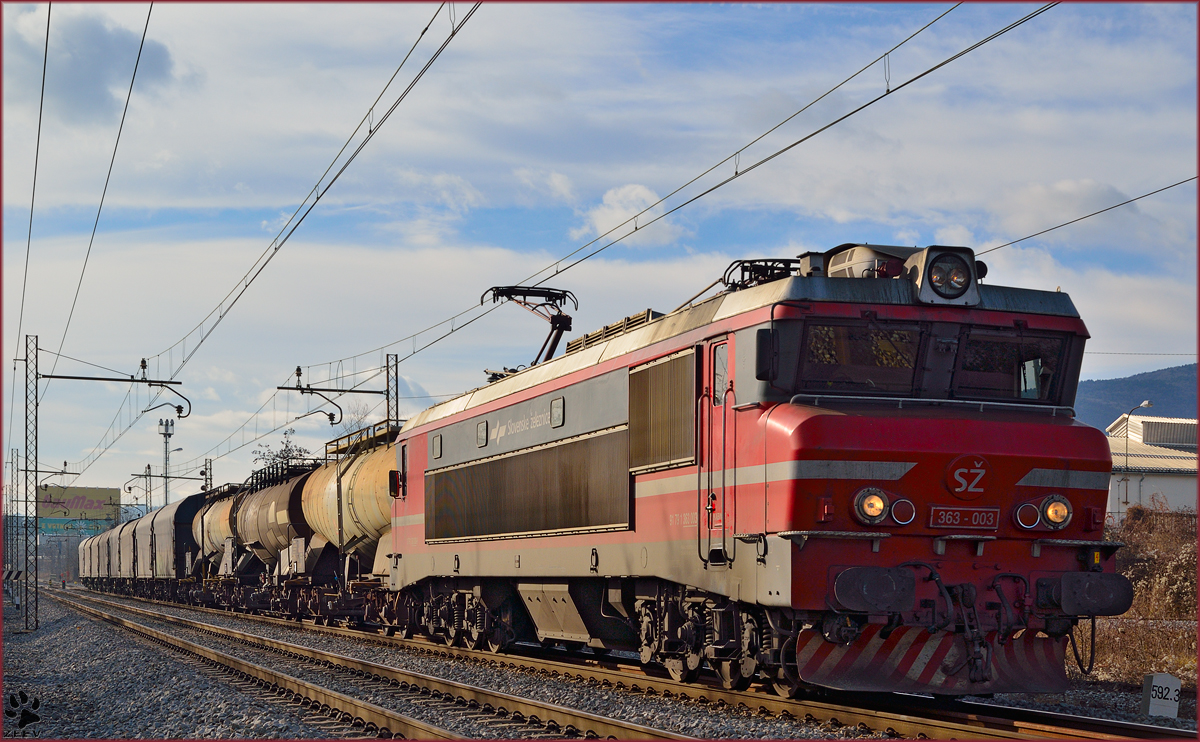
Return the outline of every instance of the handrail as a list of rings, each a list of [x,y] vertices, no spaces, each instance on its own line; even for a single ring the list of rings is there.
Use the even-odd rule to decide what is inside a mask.
[[[820,406],[820,400],[826,399],[842,402],[883,402],[896,403],[901,410],[905,403],[933,406],[946,405],[979,406],[981,413],[985,406],[1014,408],[1026,411],[1049,411],[1055,417],[1060,410],[1072,417],[1076,417],[1075,408],[1066,406],[1032,405],[1019,403],[972,400],[915,398],[907,397],[890,397],[797,393],[788,401],[792,404],[799,404],[798,400],[805,398],[813,399],[816,406]]]
[[[341,453],[345,452],[361,442],[375,442],[380,438],[400,430],[400,421],[385,420],[343,435],[325,443],[325,457],[327,461]]]

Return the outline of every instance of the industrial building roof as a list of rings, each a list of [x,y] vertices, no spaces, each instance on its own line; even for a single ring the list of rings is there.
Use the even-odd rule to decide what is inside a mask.
[[[1189,474],[1195,476],[1197,472],[1197,453],[1189,452],[1147,444],[1135,439],[1128,440],[1124,437],[1109,436],[1108,440],[1112,456],[1114,472],[1147,472]]]
[[[1127,426],[1131,441],[1141,442],[1155,446],[1164,446],[1192,451],[1197,450],[1197,419],[1159,417],[1124,414],[1106,428],[1107,435],[1124,440]]]

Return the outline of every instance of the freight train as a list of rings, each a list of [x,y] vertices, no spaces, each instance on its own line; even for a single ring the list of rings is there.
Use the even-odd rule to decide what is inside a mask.
[[[1111,461],[1105,434],[1074,420],[1073,405],[1087,332],[1068,294],[985,284],[986,266],[966,247],[849,244],[796,258],[736,261],[724,275],[722,292],[664,315],[649,310],[570,341],[564,353],[425,410],[398,426],[387,422],[330,443],[321,462],[285,462],[237,484],[194,495],[80,544],[80,575],[89,588],[316,620],[382,625],[390,633],[500,651],[520,641],[627,651],[687,682],[707,666],[731,689],[761,682],[788,696],[817,688],[950,694],[1063,691],[1067,648],[1080,621],[1124,613],[1133,601],[1132,585],[1113,568],[1118,544],[1102,538]]]

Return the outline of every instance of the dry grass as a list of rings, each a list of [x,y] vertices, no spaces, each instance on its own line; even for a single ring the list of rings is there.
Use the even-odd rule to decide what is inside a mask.
[[[1130,507],[1122,524],[1107,528],[1106,539],[1124,542],[1127,546],[1117,553],[1117,569],[1134,583],[1135,599],[1130,611],[1120,618],[1098,620],[1096,631],[1096,658],[1093,678],[1140,686],[1144,675],[1153,672],[1167,672],[1179,678],[1185,688],[1195,692],[1197,679],[1197,518],[1194,512],[1169,512],[1162,503],[1154,503],[1150,508]],[[1090,628],[1085,621],[1076,630],[1081,655],[1086,663],[1090,646]],[[1080,676],[1075,661],[1068,658],[1068,670],[1074,676]]]

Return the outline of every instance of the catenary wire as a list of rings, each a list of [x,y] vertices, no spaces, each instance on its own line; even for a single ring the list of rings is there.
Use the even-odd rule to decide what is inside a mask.
[[[151,357],[159,360],[165,354],[170,355],[176,347],[181,347],[181,359],[178,366],[169,369],[168,378],[174,379],[195,353],[221,322],[249,287],[253,283],[320,200],[340,177],[428,70],[478,8],[477,2],[449,35],[380,119],[379,124],[370,128],[367,134],[329,181],[322,187],[323,175],[276,237],[251,268],[209,315],[179,341],[163,352]],[[188,338],[199,330],[199,336],[189,351],[186,344]],[[205,331],[204,324],[216,314],[216,318],[211,326]]]
[[[115,161],[141,57],[153,7],[152,1],[149,7],[135,63],[110,162],[105,182],[81,271],[71,306],[58,349],[61,352],[69,330],[89,260]],[[44,399],[49,390],[52,379],[47,379],[39,401]],[[50,371],[52,376],[57,366],[58,357],[57,354]]]
[[[856,114],[912,84],[967,54],[1025,23],[1052,8],[1059,3],[1049,3],[974,44],[909,79],[895,88],[890,89],[805,136],[761,159],[742,170],[710,187],[648,221],[645,226],[652,224],[683,208],[769,162]],[[602,252],[643,228],[635,223],[634,230],[562,267],[559,260],[525,279],[530,280],[553,268],[554,273],[539,280],[533,285],[539,285]],[[627,225],[645,212],[626,220],[621,226]]]
[[[729,178],[683,203],[655,219],[655,221],[691,203],[733,180],[765,163],[791,149],[803,142],[824,131],[887,96],[898,91],[938,69],[948,64],[973,50],[978,48],[983,45],[1005,33],[1019,26],[1044,12],[1054,6],[1057,3],[1051,3],[1033,12],[995,33],[947,59],[922,73],[912,78],[894,89],[889,89],[885,94],[874,99],[816,131],[767,157],[755,163],[750,167],[736,174],[733,178]],[[472,311],[478,309],[478,307],[472,307],[453,316],[419,332],[367,352],[325,363],[311,365],[307,367],[311,372],[311,369],[322,366],[331,366],[340,364],[352,359],[376,353],[398,344],[409,340],[413,340],[421,334],[431,329],[450,323]],[[401,361],[411,357],[419,352],[459,330],[489,314],[502,305],[496,304],[460,325],[456,326],[451,323],[451,329],[440,336],[432,340],[419,348],[414,347],[413,351],[399,360]],[[598,253],[610,246],[628,237],[632,232],[616,239],[581,259],[557,271],[554,275],[560,273]],[[601,235],[587,244],[571,253],[550,266],[551,267],[576,254],[581,250],[601,239],[605,235]],[[352,373],[339,376],[332,376],[324,381],[333,381],[360,375],[367,372],[354,371]],[[370,369],[375,372],[368,379],[376,377],[382,368]],[[531,275],[527,280],[530,280],[548,269],[548,268]],[[618,225],[604,234],[608,235],[623,225]],[[632,217],[622,224],[627,224],[637,217]],[[639,213],[643,214],[654,206],[653,205]],[[249,422],[242,425],[238,430],[244,429]],[[366,381],[357,383],[353,388],[356,388]],[[277,427],[266,435],[268,435],[281,428]],[[735,155],[731,155],[730,158],[726,158],[725,163]],[[686,185],[671,193],[676,193]],[[694,182],[699,176],[688,183]],[[939,18],[945,15],[944,13],[937,18]],[[867,65],[864,70],[872,65]],[[760,137],[754,141],[757,141],[763,137]],[[712,168],[705,172],[711,172]],[[838,87],[845,83],[843,81]],[[242,444],[244,447],[248,442]],[[232,437],[237,431],[231,434]],[[932,24],[927,24],[924,28]],[[255,415],[260,414],[256,411]],[[257,439],[256,437],[249,442]],[[898,44],[893,50],[899,46]],[[934,21],[938,20],[935,17]],[[882,58],[886,53],[879,58]],[[739,153],[743,150],[738,150]]]
[[[117,370],[97,364],[86,361],[63,354],[54,352],[47,349],[38,349],[42,353],[52,355],[72,361],[80,363],[114,373],[124,376],[126,376],[127,372]]]
[[[980,252],[976,255],[983,255],[1047,233],[1078,222],[1119,207],[1126,205],[1197,179],[1196,175],[1183,180],[1100,210],[1078,218],[1041,231],[1036,233]]]
[[[451,31],[445,40],[378,122],[370,127],[367,135],[333,177],[322,189],[321,184],[348,145],[344,145],[308,195],[272,242],[251,268],[218,305],[199,325],[166,351],[148,358],[161,360],[162,355],[183,344],[183,354],[179,366],[169,369],[171,379],[175,378],[205,340],[220,323],[232,307],[263,270],[320,199],[339,178],[396,109],[476,11],[481,3],[475,3]],[[144,413],[140,413],[105,446],[103,441],[114,431],[111,425],[99,444],[79,464],[79,471],[74,475],[79,476],[131,428],[139,421]],[[186,340],[198,329],[203,330],[204,325],[214,314],[218,315],[216,320],[202,335],[187,353]],[[408,59],[445,4],[443,3],[423,30],[404,59]],[[367,120],[384,92],[380,93],[363,120]],[[399,67],[382,89],[385,93],[399,71]],[[308,200],[315,192],[316,198],[309,205]],[[121,414],[119,410],[114,420],[120,419]],[[153,398],[155,402],[161,396],[161,392]],[[355,132],[361,131],[361,121]],[[298,221],[295,214],[300,214]]]
[[[650,211],[681,191],[739,156],[748,149],[848,83],[911,40],[962,4],[956,3],[883,53],[837,84],[743,146],[670,192],[632,217],[558,259],[552,266],[571,257],[594,244],[639,216]],[[328,362],[311,364],[305,367],[307,371],[322,366],[333,366],[355,358],[371,355],[415,338],[435,328],[454,321],[479,308],[472,306],[446,319],[412,334],[368,351]],[[325,379],[331,381],[347,377],[339,376]],[[549,268],[545,268],[529,277],[533,278]]]
[[[21,345],[21,334],[23,327],[23,318],[31,248],[31,240],[39,159],[40,155],[40,139],[44,107],[46,74],[48,57],[48,43],[51,17],[52,3],[47,5],[47,19],[44,48],[44,54],[35,151],[35,157],[27,238],[27,247],[23,275],[18,327],[15,344],[18,349]],[[7,441],[12,439],[13,412],[16,408],[15,393],[17,359],[14,353],[10,398],[10,410]]]

